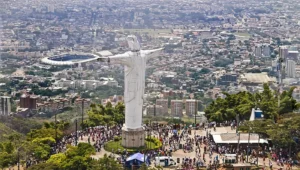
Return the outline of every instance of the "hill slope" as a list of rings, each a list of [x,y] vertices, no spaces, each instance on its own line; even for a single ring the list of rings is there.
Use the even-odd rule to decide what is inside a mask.
[[[8,135],[11,134],[15,132],[15,133],[19,133],[10,128],[5,125],[6,124],[0,123],[0,142],[4,142],[4,141],[8,140]]]

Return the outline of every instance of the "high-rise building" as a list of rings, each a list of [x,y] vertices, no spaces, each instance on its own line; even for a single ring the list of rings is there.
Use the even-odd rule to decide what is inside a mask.
[[[197,113],[198,109],[198,101],[193,99],[189,99],[191,100],[186,100],[185,105],[186,115],[191,116],[193,116]]]
[[[295,61],[297,63],[299,55],[299,52],[295,50],[296,51],[288,51],[288,55],[287,59]]]
[[[33,95],[22,94],[20,98],[20,107],[23,108],[33,109],[37,109],[37,103],[39,102],[40,98],[39,96]]]
[[[151,105],[147,106],[147,116],[153,116],[155,111],[154,112],[155,107],[154,109],[155,106],[154,105]]]
[[[163,107],[159,105],[149,105],[151,106],[147,106],[147,115],[150,116],[161,116],[164,114],[162,113]]]
[[[290,78],[295,78],[296,76],[296,62],[292,60],[287,60],[286,63],[286,76]]]
[[[265,57],[269,57],[270,55],[270,49],[269,45],[265,44],[261,46],[262,55]]]
[[[47,7],[47,12],[54,13],[55,9],[54,5],[53,4],[49,4]]]
[[[157,99],[156,101],[156,105],[161,106],[162,107],[161,114],[164,115],[168,115],[168,99]]]
[[[284,60],[287,58],[288,54],[288,47],[286,46],[280,46],[279,51],[279,57],[283,59]]]
[[[11,112],[11,98],[7,96],[0,96],[0,115],[2,115],[6,116],[10,114]]]
[[[258,46],[255,46],[254,54],[256,58],[258,58],[262,57],[262,50],[261,45],[256,45]]]
[[[183,113],[183,101],[181,100],[171,100],[171,115],[175,117],[182,117]]]

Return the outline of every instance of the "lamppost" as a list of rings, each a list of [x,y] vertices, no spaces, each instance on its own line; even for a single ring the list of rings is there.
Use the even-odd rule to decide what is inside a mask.
[[[151,126],[147,131],[147,134],[149,140],[151,137]],[[147,147],[149,151],[150,150],[152,149],[151,144],[153,144],[149,142]]]
[[[20,170],[20,153],[19,155],[20,148],[17,149],[18,155],[18,170]]]
[[[258,164],[258,154],[260,146],[260,135],[258,133],[258,143],[257,156],[256,160],[257,158],[257,166]],[[265,156],[263,153],[263,159]],[[264,151],[262,152],[264,153]]]
[[[238,163],[238,160],[239,149],[240,141],[240,133],[238,131],[237,136],[238,134],[238,141],[237,148],[236,152],[237,150],[236,155],[236,159]]]
[[[77,127],[77,117],[75,120],[75,146],[77,146],[78,139],[78,135],[77,130],[78,132]]]
[[[149,133],[149,127],[145,127],[147,128],[146,131],[146,135],[147,137],[145,138],[149,140],[147,141],[146,139],[146,144],[144,152],[144,163],[146,166],[146,155],[147,151],[149,148],[149,146],[151,146],[150,142]]]
[[[194,125],[196,131],[196,120],[197,112],[195,112],[195,116]],[[195,133],[196,133],[196,132],[195,131]]]
[[[81,105],[82,103],[81,107],[82,119],[82,132],[84,129],[84,103],[85,99],[83,98],[82,97],[82,101]]]
[[[247,163],[248,161],[248,153],[250,149],[249,142],[250,144],[250,132],[252,128],[249,126],[248,140],[247,151],[246,155],[247,153]]]
[[[236,129],[236,133],[238,133],[239,123],[239,112],[236,116],[237,124]]]
[[[59,103],[57,102],[56,101],[57,105],[55,112],[55,149],[57,149],[57,115],[59,107]]]

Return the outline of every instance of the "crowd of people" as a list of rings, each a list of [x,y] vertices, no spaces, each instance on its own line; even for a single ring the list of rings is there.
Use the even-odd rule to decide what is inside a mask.
[[[140,152],[145,153],[150,162],[153,162],[157,156],[167,156],[171,157],[173,153],[181,149],[182,149],[184,153],[195,153],[195,156],[191,157],[182,157],[181,162],[181,167],[188,169],[195,167],[205,167],[212,168],[226,162],[226,154],[236,154],[236,162],[243,162],[241,163],[249,162],[253,164],[258,164],[259,158],[263,159],[264,166],[272,169],[274,161],[280,167],[285,167],[290,170],[294,164],[295,166],[298,162],[292,159],[287,149],[281,149],[283,148],[276,149],[271,147],[263,146],[253,149],[243,146],[238,147],[231,145],[222,145],[216,144],[210,134],[212,129],[216,128],[216,126],[229,126],[233,129],[236,128],[235,122],[225,122],[221,124],[212,123],[205,126],[200,127],[201,130],[195,131],[193,135],[192,132],[191,127],[175,126],[166,125],[154,127],[146,127],[151,129],[150,135],[159,139],[163,144],[161,148],[157,150],[153,150],[145,152]],[[121,135],[121,131],[122,125],[118,125],[113,127],[101,126],[88,128],[83,131],[79,131],[63,137],[52,149],[51,154],[53,154],[66,151],[68,145],[76,146],[79,140],[86,140],[95,147],[96,152],[100,152],[106,142],[114,139],[114,137]],[[124,163],[129,155],[126,149],[122,150],[119,149],[116,153],[120,156],[116,159],[121,163]],[[29,159],[27,166],[32,164]],[[201,135],[196,133],[202,132]],[[271,157],[267,157],[268,153]]]

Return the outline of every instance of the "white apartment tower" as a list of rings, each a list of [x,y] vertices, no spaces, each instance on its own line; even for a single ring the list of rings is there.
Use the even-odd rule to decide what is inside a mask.
[[[255,46],[254,54],[256,58],[258,58],[262,57],[262,49],[261,45],[256,45],[258,46]]]
[[[290,78],[295,78],[296,76],[296,62],[292,60],[287,60],[286,63],[286,76]]]
[[[269,45],[265,44],[262,46],[262,55],[265,57],[270,57],[270,49]]]

